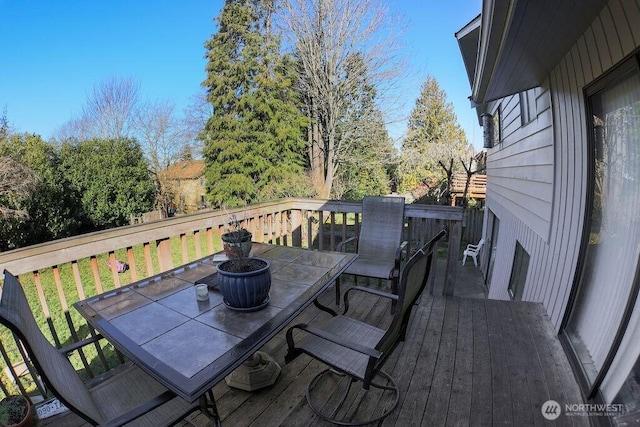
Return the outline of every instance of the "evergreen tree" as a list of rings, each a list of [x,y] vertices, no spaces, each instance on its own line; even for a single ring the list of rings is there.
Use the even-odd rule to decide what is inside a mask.
[[[204,143],[204,155],[206,164],[207,194],[213,206],[235,206],[257,202],[273,194],[272,185],[303,175],[305,165],[303,131],[307,121],[300,110],[292,79],[294,67],[290,58],[279,55],[279,39],[271,29],[272,0],[227,0],[217,20],[219,29],[206,44],[208,62],[206,67],[207,77],[203,84],[208,90],[208,100],[213,106],[213,113],[200,137]]]
[[[407,135],[403,143],[401,159],[398,172],[400,180],[400,186],[402,190],[407,190],[424,183],[431,188],[439,187],[446,179],[446,173],[439,163],[449,166],[453,158],[454,171],[462,169],[459,159],[468,159],[471,150],[464,132],[458,122],[451,103],[447,101],[446,94],[432,76],[428,76],[422,86],[420,96],[409,118]]]
[[[347,77],[357,82],[349,93],[345,95],[345,111],[336,128],[336,138],[338,146],[339,165],[337,179],[332,190],[332,197],[356,200],[360,200],[366,195],[387,194],[390,190],[389,186],[390,182],[389,170],[395,157],[395,149],[386,129],[382,113],[375,102],[377,96],[375,87],[369,82],[369,77],[361,54],[355,54],[348,59],[347,72],[356,75]]]

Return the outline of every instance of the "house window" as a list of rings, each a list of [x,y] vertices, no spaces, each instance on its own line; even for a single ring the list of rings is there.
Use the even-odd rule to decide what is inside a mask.
[[[509,294],[512,300],[522,300],[523,293],[527,275],[530,258],[530,256],[522,246],[520,242],[516,242],[516,245],[511,275],[508,288]]]
[[[502,130],[502,108],[500,104],[499,104],[496,109],[492,116],[493,116],[493,130],[494,134],[493,139],[495,145],[499,144],[502,140],[503,131]]]
[[[572,308],[565,329],[571,348],[581,370],[582,378],[593,393],[605,376],[620,343],[619,338],[625,329],[630,317],[636,289],[635,278],[639,260],[640,220],[638,214],[640,207],[640,72],[637,59],[633,58],[619,66],[585,90],[588,108],[589,142],[590,159],[588,167],[589,183],[586,191],[589,198],[580,258],[580,273],[576,279],[576,293],[572,300]]]
[[[498,244],[498,240],[500,221],[498,217],[492,212],[494,211],[489,210],[489,229],[487,232],[489,237],[489,241],[487,243],[487,248],[489,248],[488,259],[487,275],[485,279],[485,284],[486,282],[488,289],[491,285],[492,275],[495,262]]]
[[[520,107],[521,117],[521,125],[523,126],[527,124],[537,117],[537,113],[535,91],[534,89],[530,89],[519,94]]]

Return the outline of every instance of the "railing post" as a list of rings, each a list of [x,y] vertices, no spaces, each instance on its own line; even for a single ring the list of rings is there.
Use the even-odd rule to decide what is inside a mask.
[[[181,248],[182,262],[185,264],[189,262],[188,253],[187,237],[186,233],[181,233],[179,237],[180,238]]]
[[[292,243],[294,247],[302,247],[302,212],[296,209],[291,211],[291,216],[292,232],[291,230],[292,238]]]
[[[147,277],[151,277],[154,273],[153,264],[151,256],[151,246],[148,242],[144,242],[143,245],[143,251],[145,262],[145,266]]]
[[[173,263],[171,251],[171,244],[169,238],[156,241],[158,256],[159,264],[161,272],[167,271],[173,268]]]
[[[306,229],[307,230],[306,235],[307,248],[311,249],[313,244],[313,235],[314,237],[312,225],[315,218],[314,214],[312,213],[308,213],[311,211],[306,211],[307,226]]]
[[[214,233],[213,228],[209,227],[206,230],[207,249],[209,255],[214,253],[214,248],[213,237]]]
[[[136,265],[134,252],[133,247],[127,247],[126,250],[127,254],[127,258],[130,269],[131,281],[134,282],[138,280]],[[80,299],[85,299],[83,295]]]
[[[453,296],[455,287],[458,257],[458,254],[460,246],[462,230],[462,221],[456,220],[452,220],[448,222],[450,223],[449,238],[448,255],[443,294],[449,296]]]
[[[111,272],[112,280],[115,287],[118,288],[121,286],[118,274],[117,267],[117,261],[115,256],[115,252],[111,251],[108,253],[109,263],[109,268]]]
[[[320,210],[318,212],[319,217],[317,218],[319,219],[318,224],[318,249],[323,251],[324,247],[324,211]]]
[[[194,239],[195,249],[195,253],[196,259],[198,259],[202,258],[201,240],[200,238],[201,234],[199,229],[195,230],[193,235]]]

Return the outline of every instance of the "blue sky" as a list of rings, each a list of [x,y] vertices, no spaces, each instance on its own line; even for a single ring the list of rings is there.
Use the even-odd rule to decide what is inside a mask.
[[[6,107],[8,119],[16,131],[35,133],[47,139],[64,123],[79,113],[89,92],[95,84],[109,77],[131,77],[139,81],[142,98],[152,100],[173,100],[180,110],[188,104],[192,95],[197,93],[205,76],[204,42],[216,31],[213,19],[220,13],[223,0],[156,0],[152,2],[123,0],[68,0],[62,1],[0,0],[0,41],[2,48],[0,71],[0,110]],[[402,82],[406,115],[410,113],[420,92],[420,87],[428,72],[436,78],[453,104],[460,123],[477,150],[481,147],[481,129],[467,99],[470,89],[454,34],[480,12],[481,0],[383,0],[393,14],[401,15],[409,25],[402,39],[409,57],[412,77]],[[397,139],[407,128],[402,123],[389,129]]]

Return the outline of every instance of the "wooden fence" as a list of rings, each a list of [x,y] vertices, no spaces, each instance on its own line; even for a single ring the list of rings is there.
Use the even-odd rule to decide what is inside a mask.
[[[484,209],[466,209],[464,212],[464,224],[463,229],[462,242],[476,244],[482,237],[484,213]]]

